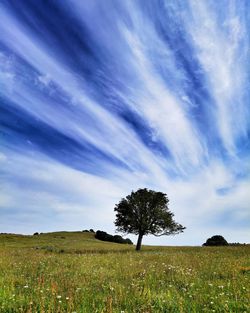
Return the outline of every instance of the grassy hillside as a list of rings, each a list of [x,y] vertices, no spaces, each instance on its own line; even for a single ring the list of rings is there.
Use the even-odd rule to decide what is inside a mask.
[[[249,312],[250,258],[250,246],[230,247],[143,247],[143,251],[139,252],[134,251],[134,247],[112,243],[102,242],[95,239],[93,233],[71,232],[59,232],[36,236],[0,235],[0,312],[6,313],[11,312],[78,312],[92,313],[97,312],[127,313],[182,312]]]
[[[134,249],[132,246],[101,241],[94,238],[95,234],[90,232],[61,232],[43,233],[42,234],[29,236],[8,234],[0,234],[0,246],[12,247],[19,248],[29,248],[39,250],[43,250],[53,252],[70,253],[74,253],[79,254],[88,252],[99,253],[103,253],[111,251],[124,251],[122,250],[130,251]]]

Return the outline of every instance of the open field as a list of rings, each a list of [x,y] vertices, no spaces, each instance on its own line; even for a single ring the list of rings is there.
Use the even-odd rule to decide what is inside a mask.
[[[70,312],[85,313],[104,312],[120,313],[145,312],[249,312],[250,260],[250,246],[226,247],[143,247],[143,252],[135,252],[133,246],[97,241],[92,233],[72,232],[74,233],[61,232],[34,236],[0,235],[0,312]]]

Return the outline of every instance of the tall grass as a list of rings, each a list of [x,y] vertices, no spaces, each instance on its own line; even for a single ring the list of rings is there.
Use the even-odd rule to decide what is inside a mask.
[[[84,312],[88,313],[101,312],[117,313],[148,312],[249,312],[249,293],[250,271],[249,246],[231,247],[146,247],[139,253],[132,250],[130,246],[102,242],[95,240],[92,234],[70,233],[56,233],[36,237],[10,236],[0,236],[0,312],[42,312],[46,313],[55,312]]]

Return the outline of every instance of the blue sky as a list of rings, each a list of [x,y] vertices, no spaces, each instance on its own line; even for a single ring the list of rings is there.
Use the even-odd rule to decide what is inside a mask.
[[[183,234],[173,237],[146,237],[144,242],[150,244],[183,245],[199,245],[212,235],[221,234],[230,242],[249,242],[250,164],[249,132],[250,128],[250,1],[188,1],[140,1],[94,0],[40,1],[10,1],[0,0],[0,175],[0,232],[32,233],[59,230],[77,230],[92,228],[115,232],[113,207],[120,199],[138,188],[145,187],[167,193],[170,200],[170,210],[174,212],[177,221],[188,228]]]

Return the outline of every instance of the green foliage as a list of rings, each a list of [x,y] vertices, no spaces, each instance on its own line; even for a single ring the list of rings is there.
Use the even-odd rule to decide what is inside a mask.
[[[228,243],[223,236],[219,235],[216,235],[212,236],[213,237],[207,239],[206,243],[203,244],[203,246],[224,246],[228,245]]]
[[[132,233],[138,235],[137,250],[140,249],[141,242],[143,235],[152,234],[156,236],[168,235],[172,235],[180,233],[186,228],[175,222],[173,218],[174,214],[170,212],[168,207],[169,201],[167,195],[161,192],[145,189],[139,189],[135,192],[133,191],[126,198],[122,198],[120,202],[115,206],[114,210],[116,213],[116,218],[115,223],[117,230],[126,233]]]

